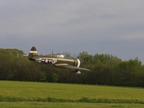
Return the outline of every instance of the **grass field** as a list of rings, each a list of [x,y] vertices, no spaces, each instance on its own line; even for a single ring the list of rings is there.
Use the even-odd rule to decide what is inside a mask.
[[[104,86],[88,85],[68,84],[45,83],[35,82],[26,82],[6,81],[0,81],[0,108],[69,108],[119,108],[143,108],[144,106],[144,89],[142,88],[136,88],[118,87]]]

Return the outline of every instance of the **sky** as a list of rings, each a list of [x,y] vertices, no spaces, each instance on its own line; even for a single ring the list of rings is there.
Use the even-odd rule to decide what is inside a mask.
[[[110,54],[118,57],[124,60],[135,59],[137,56],[144,64],[144,11],[144,0],[0,0],[0,48],[16,48],[22,50],[27,54],[32,46],[36,46],[39,53],[42,54],[48,54],[52,52],[57,53],[64,53],[68,52],[72,55],[77,55],[83,51],[86,51],[90,54]]]

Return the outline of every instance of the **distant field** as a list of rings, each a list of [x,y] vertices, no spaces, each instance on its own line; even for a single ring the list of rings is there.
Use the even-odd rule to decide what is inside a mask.
[[[135,88],[117,87],[105,86],[87,85],[67,84],[48,83],[32,82],[26,82],[6,81],[0,81],[0,107],[3,108],[26,108],[30,107],[35,108],[48,108],[46,107],[55,108],[96,108],[94,107],[101,108],[124,108],[128,107],[133,108],[139,107],[137,108],[143,108],[144,106],[144,89],[142,88]]]

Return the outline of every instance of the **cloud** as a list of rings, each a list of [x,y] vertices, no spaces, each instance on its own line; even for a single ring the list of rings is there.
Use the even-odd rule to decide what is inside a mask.
[[[105,52],[112,53],[119,52],[118,49],[120,50],[120,55],[126,55],[127,51],[133,43],[134,40],[137,46],[133,47],[133,51],[129,55],[133,54],[136,55],[134,52],[139,52],[142,56],[141,47],[138,51],[139,44],[139,40],[140,41],[144,40],[144,14],[142,14],[144,1],[142,0],[127,0],[123,1],[111,0],[54,0],[41,0],[43,1],[35,0],[0,0],[0,11],[1,15],[0,26],[0,45],[5,47],[5,46],[9,47],[10,46],[17,47],[21,48],[25,50],[32,45],[37,45],[41,49],[49,49],[47,48],[55,49],[61,51],[79,52],[83,50],[87,50],[91,52]],[[124,47],[121,43],[129,43],[129,47]]]
[[[40,2],[36,0],[26,1],[22,0],[22,2],[17,0],[16,0],[17,2],[12,1],[7,2],[3,2],[5,11],[6,11],[3,18],[0,22],[3,26],[0,26],[1,30],[1,33],[18,34],[18,35],[33,36],[39,35],[44,36],[48,35],[55,36],[59,36],[66,37],[70,34],[81,32],[93,33],[97,34],[97,32],[103,34],[102,32],[113,31],[114,31],[116,27],[117,29],[122,28],[130,24],[135,27],[135,23],[137,24],[141,24],[141,22],[144,16],[139,12],[141,8],[138,4],[140,4],[132,0],[130,6],[128,0],[124,2],[117,1],[111,0],[106,1],[94,0],[88,0],[90,1],[84,0],[68,1],[64,0],[60,1],[49,1],[43,0],[45,1]],[[137,17],[142,19],[137,21]],[[136,12],[134,11],[138,8]],[[132,13],[135,12],[134,14]]]

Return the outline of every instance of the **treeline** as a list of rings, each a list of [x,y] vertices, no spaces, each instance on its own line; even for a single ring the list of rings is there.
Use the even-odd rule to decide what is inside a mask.
[[[124,61],[117,57],[107,54],[97,54],[93,55],[86,53],[88,52],[83,52],[78,55],[78,57],[81,61],[82,62],[81,66],[86,68],[90,68],[91,72],[83,72],[80,75],[75,73],[70,70],[51,67],[48,65],[39,64],[29,61],[25,55],[23,51],[15,49],[0,49],[0,80],[6,80],[27,81],[38,81],[49,82],[70,83],[93,84],[105,85],[126,86],[144,87],[144,66],[138,58],[127,60],[129,61]]]
[[[83,63],[83,66],[87,67],[93,70],[91,71],[93,72],[87,73],[87,77],[88,83],[93,84],[111,85],[124,86],[131,86],[144,87],[144,66],[141,61],[137,58],[128,60],[129,61],[122,61],[120,58],[112,56],[113,55],[104,54],[100,54],[90,55],[86,52],[84,52],[79,55],[79,56]]]

